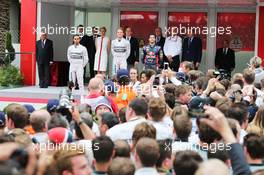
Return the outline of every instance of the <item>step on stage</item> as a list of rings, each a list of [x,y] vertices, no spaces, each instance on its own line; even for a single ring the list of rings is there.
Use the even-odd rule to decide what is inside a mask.
[[[27,87],[22,87],[5,89],[1,89],[0,92],[0,110],[3,110],[4,107],[11,103],[27,104],[31,104],[36,108],[34,109],[39,109],[45,107],[47,103],[48,99],[59,99],[60,92],[64,89],[67,89],[67,87],[56,87],[50,86],[47,88],[40,88],[37,86],[25,86]],[[74,91],[73,92],[74,98],[76,99],[80,99],[79,92],[78,90]]]

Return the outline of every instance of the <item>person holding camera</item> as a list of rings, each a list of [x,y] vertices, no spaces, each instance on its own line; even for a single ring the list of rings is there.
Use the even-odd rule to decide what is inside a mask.
[[[87,49],[83,46],[80,43],[80,36],[78,35],[74,35],[73,38],[73,45],[69,46],[67,53],[68,60],[70,64],[69,75],[69,80],[73,82],[75,87],[76,85],[76,77],[77,79],[80,90],[80,92],[83,96],[84,91],[83,74],[84,68],[88,62],[88,58]]]

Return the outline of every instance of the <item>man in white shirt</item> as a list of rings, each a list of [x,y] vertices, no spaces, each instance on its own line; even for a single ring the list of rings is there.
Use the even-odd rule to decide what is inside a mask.
[[[120,124],[116,125],[110,129],[106,131],[106,135],[110,137],[113,141],[115,141],[119,139],[130,141],[131,141],[133,132],[137,124],[141,123],[146,121],[145,117],[147,113],[148,109],[148,104],[144,101],[146,100],[142,99],[137,98],[132,101],[131,101],[126,110],[126,118],[127,122],[125,123]]]
[[[144,137],[146,138],[141,138],[138,142],[136,146],[136,155],[135,157],[137,169],[135,173],[135,175],[159,175],[159,174],[155,166],[158,160],[160,155],[159,146],[156,140],[150,138]]]
[[[167,37],[165,41],[164,48],[164,53],[167,58],[167,60],[169,63],[169,65],[172,70],[177,72],[179,68],[180,62],[180,56],[182,49],[182,41],[181,37],[180,37],[175,34],[174,35]]]

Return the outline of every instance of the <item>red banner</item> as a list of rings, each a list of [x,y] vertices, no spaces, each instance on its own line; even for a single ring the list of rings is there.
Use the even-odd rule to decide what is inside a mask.
[[[217,27],[221,26],[225,28],[227,27],[231,27],[230,29],[232,33],[230,34],[217,35],[217,40],[216,47],[218,48],[222,47],[222,44],[224,40],[228,40],[229,42],[230,47],[237,51],[254,51],[255,39],[255,18],[256,14],[254,13],[218,13],[217,16]]]

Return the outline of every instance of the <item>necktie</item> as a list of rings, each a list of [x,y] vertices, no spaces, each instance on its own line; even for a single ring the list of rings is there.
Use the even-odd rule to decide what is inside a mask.
[[[41,43],[42,47],[43,49],[45,45],[44,42],[44,41],[43,39]]]

